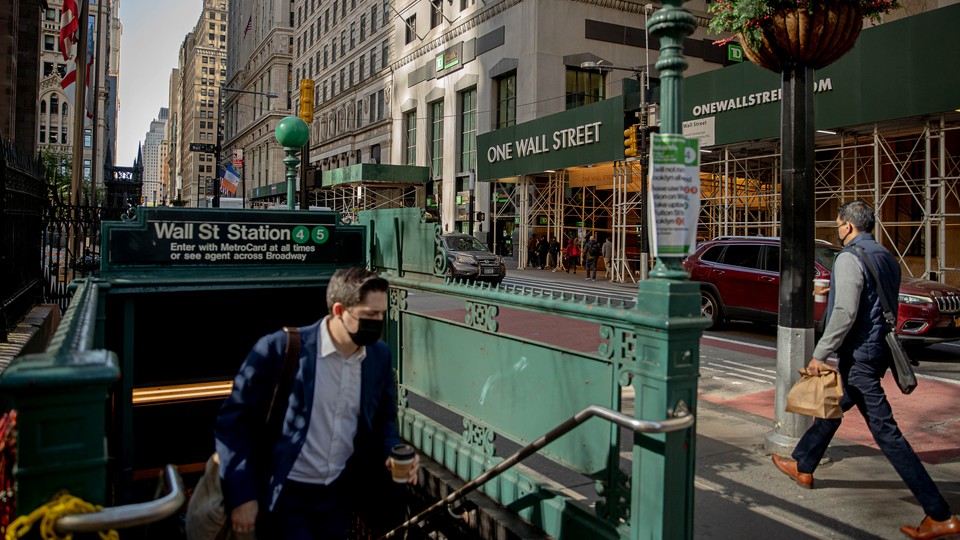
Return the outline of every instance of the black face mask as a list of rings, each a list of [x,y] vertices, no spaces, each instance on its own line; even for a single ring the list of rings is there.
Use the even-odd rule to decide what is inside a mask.
[[[852,231],[852,229],[848,227],[848,229],[847,234],[846,234],[841,237],[839,232],[839,228],[838,226],[837,235],[837,236],[841,246],[844,246],[845,239],[849,236]]]
[[[367,346],[376,343],[379,339],[382,333],[384,321],[379,319],[374,319],[358,318],[350,314],[350,316],[358,321],[358,328],[356,332],[351,332],[347,328],[347,332],[352,341],[359,346]],[[349,314],[349,312],[345,310],[345,313]]]

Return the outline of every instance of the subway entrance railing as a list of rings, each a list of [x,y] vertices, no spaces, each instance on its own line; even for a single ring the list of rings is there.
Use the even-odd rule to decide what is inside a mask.
[[[19,410],[18,513],[29,512],[65,488],[93,503],[115,506],[149,499],[167,462],[177,466],[188,487],[213,449],[212,429],[215,412],[238,366],[257,337],[286,325],[311,323],[325,313],[324,290],[335,268],[367,264],[391,280],[386,338],[394,351],[398,377],[402,435],[429,457],[467,482],[502,463],[503,442],[526,446],[586,408],[597,407],[620,412],[624,394],[635,393],[634,419],[659,422],[669,419],[682,402],[695,417],[700,336],[706,321],[699,316],[699,291],[687,281],[651,280],[640,284],[637,308],[505,287],[474,286],[447,282],[438,224],[424,223],[416,209],[362,212],[359,225],[344,226],[336,213],[175,209],[139,209],[134,219],[104,225],[100,277],[76,281],[74,298],[46,354],[18,358],[0,378],[0,390],[12,396]],[[634,433],[602,419],[584,421],[541,450],[546,459],[589,480],[595,504],[587,507],[524,467],[510,469],[481,486],[483,493],[555,538],[692,538],[695,429],[656,433]],[[432,416],[435,408],[457,416],[457,428]],[[557,337],[575,335],[579,343],[559,344],[542,336],[551,332]]]
[[[397,358],[402,433],[414,446],[465,481],[473,480],[504,460],[496,451],[498,437],[525,446],[588,407],[599,406],[618,412],[628,387],[635,393],[634,418],[655,421],[667,420],[681,402],[696,414],[699,340],[706,321],[699,315],[699,291],[694,283],[662,279],[640,283],[635,309],[578,297],[552,295],[508,286],[474,285],[445,281],[447,258],[441,246],[439,224],[422,221],[418,209],[361,211],[360,222],[370,231],[370,261],[390,281],[387,338]],[[594,481],[596,501],[592,509],[566,496],[531,472],[513,469],[483,485],[483,492],[555,538],[692,538],[695,429],[662,433],[625,433],[615,424],[594,420],[583,423],[541,451],[551,461]],[[462,431],[420,409],[424,402],[462,420]],[[544,336],[553,332],[555,337],[576,333],[582,344],[554,345]],[[629,448],[629,462],[621,461],[621,444]]]

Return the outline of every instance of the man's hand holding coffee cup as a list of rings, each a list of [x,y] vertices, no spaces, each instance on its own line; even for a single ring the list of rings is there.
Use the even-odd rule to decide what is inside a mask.
[[[397,483],[407,483],[415,486],[418,482],[419,456],[411,445],[404,444],[400,444],[393,447],[386,461],[386,468],[391,471],[393,481]]]

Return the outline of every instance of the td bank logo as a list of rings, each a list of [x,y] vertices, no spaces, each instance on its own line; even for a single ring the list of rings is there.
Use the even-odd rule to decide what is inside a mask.
[[[743,62],[744,55],[742,46],[733,44],[729,44],[727,49],[728,55],[728,61],[737,62]]]

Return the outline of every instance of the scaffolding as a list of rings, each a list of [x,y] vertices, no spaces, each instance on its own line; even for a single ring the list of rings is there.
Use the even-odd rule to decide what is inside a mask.
[[[960,246],[951,232],[960,227],[960,117],[952,113],[926,118],[918,118],[846,129],[835,133],[826,133],[815,152],[814,184],[817,237],[834,241],[834,221],[839,204],[853,200],[863,200],[877,209],[876,238],[898,258],[906,275],[960,284]],[[701,240],[723,235],[780,235],[780,207],[779,150],[774,142],[746,147],[735,145],[714,149],[718,159],[703,159],[701,170],[703,198],[698,236]]]
[[[960,285],[960,243],[956,232],[960,225],[960,113],[947,113],[817,133],[814,174],[816,237],[835,242],[835,216],[840,203],[861,199],[877,209],[876,237],[900,260],[905,275]],[[611,267],[615,281],[635,280],[638,257],[631,258],[633,231],[645,235],[641,220],[643,199],[640,165],[629,161],[574,168],[541,176],[521,177],[511,198],[520,223],[520,249],[517,254],[518,268],[526,267],[526,245],[538,215],[546,215],[550,232],[561,238],[581,227],[590,232],[610,232],[614,246]],[[715,147],[701,155],[702,201],[697,237],[701,241],[720,236],[780,236],[781,208],[780,149],[776,139]],[[576,228],[563,223],[577,223]]]
[[[639,248],[638,242],[628,242],[647,227],[643,219],[644,191],[643,170],[639,160],[615,161],[613,175],[611,232],[612,240],[612,260],[604,261],[613,281],[626,282],[627,278],[636,283],[638,277],[634,269],[646,263],[647,254],[638,249],[632,257],[630,247]],[[631,235],[631,227],[635,232]]]
[[[310,193],[311,206],[324,207],[339,212],[344,223],[351,223],[356,222],[358,212],[364,210],[412,207],[418,207],[423,208],[425,204],[425,186],[421,184],[385,184],[379,182],[370,184],[364,183],[358,183],[313,190]]]

